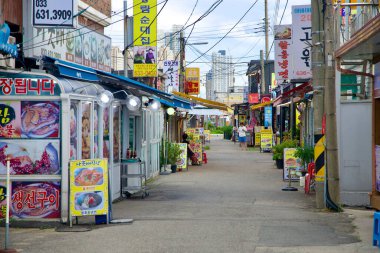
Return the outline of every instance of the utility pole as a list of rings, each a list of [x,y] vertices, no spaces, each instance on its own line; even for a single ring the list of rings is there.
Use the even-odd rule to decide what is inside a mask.
[[[264,55],[263,50],[260,50],[260,57],[261,73],[261,79],[260,83],[261,81],[260,90],[260,94],[268,94],[266,93],[265,76],[265,68],[264,64],[265,66]]]
[[[123,4],[124,10],[123,14],[124,16],[124,76],[127,77],[128,77],[128,40],[128,30],[127,28],[128,24],[127,7],[127,2],[128,1],[124,0]]]
[[[269,41],[268,32],[269,34],[268,28],[269,30],[268,23],[268,0],[265,0],[265,60],[268,60],[269,56]]]
[[[324,42],[325,54],[325,91],[326,135],[326,171],[327,169],[325,184],[328,185],[326,194],[327,194],[326,202],[330,208],[339,208],[340,198],[339,175],[338,147],[337,142],[336,104],[335,70],[335,60],[334,53],[335,49],[334,36],[335,38],[334,29],[333,4],[332,0],[327,0],[326,3],[324,23],[325,31],[325,38]]]
[[[181,31],[180,34],[180,49],[179,56],[180,54],[179,65],[179,91],[181,92],[185,92],[185,91],[184,78],[185,80],[184,74],[185,70],[184,70],[185,52],[185,41],[183,31]]]
[[[322,133],[322,122],[324,111],[324,97],[325,89],[324,70],[325,66],[324,61],[324,54],[323,50],[324,48],[323,39],[324,35],[323,26],[323,14],[320,10],[324,9],[320,0],[311,1],[312,15],[312,61],[311,59],[312,67],[312,84],[315,91],[313,96],[314,128],[315,157],[316,181],[315,187],[316,193],[316,207],[320,209],[325,208],[324,199],[324,170],[325,166],[324,162],[325,158],[324,153],[324,136]],[[318,159],[322,160],[322,165]]]

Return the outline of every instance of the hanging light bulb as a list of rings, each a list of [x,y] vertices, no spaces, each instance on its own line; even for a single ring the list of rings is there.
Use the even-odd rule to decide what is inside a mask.
[[[102,91],[98,96],[98,98],[97,100],[98,104],[102,107],[106,107],[107,106],[111,103],[113,99],[113,95],[110,91],[106,90]]]
[[[131,111],[135,111],[139,109],[141,104],[141,100],[137,97],[132,95],[129,95],[127,99],[127,108]]]
[[[166,111],[168,115],[174,115],[175,111],[175,109],[171,107],[166,110]]]
[[[150,99],[149,102],[148,108],[153,111],[156,111],[160,109],[161,105],[161,104],[158,100],[152,99]]]

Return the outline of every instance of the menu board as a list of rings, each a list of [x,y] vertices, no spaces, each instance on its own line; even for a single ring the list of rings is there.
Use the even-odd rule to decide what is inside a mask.
[[[211,134],[210,130],[204,130],[205,140],[206,141],[210,142],[211,140]]]
[[[33,102],[25,101],[0,101],[0,138],[39,138],[37,139],[46,138],[59,138],[60,122],[60,106],[58,102],[44,101]]]
[[[200,164],[202,161],[202,142],[199,135],[194,135],[194,139],[190,141],[190,148],[193,150],[194,154],[194,155],[197,159]]]
[[[70,212],[71,216],[104,215],[108,213],[108,174],[107,159],[89,159],[87,160],[76,160],[70,162]]]
[[[293,173],[291,177],[293,182],[294,181],[299,180],[299,174],[301,170],[301,161],[300,159],[295,157],[296,148],[285,148],[284,151],[284,162],[283,179],[285,180],[289,180],[289,170],[292,170],[294,174]]]
[[[181,155],[180,153],[179,161],[175,164],[177,164],[177,169],[186,169],[187,167],[187,143],[178,143],[179,146],[181,150]]]
[[[264,150],[271,150],[272,148],[272,144],[273,140],[272,142],[273,134],[271,133],[261,133],[260,141],[261,143],[261,149]]]

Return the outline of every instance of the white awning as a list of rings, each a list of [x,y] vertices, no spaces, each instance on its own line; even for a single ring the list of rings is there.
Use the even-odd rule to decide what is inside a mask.
[[[188,114],[195,115],[212,116],[217,116],[226,115],[221,110],[215,109],[197,109],[196,108],[189,110]]]

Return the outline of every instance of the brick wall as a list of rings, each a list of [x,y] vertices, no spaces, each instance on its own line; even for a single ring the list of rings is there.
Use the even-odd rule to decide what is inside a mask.
[[[98,33],[104,34],[104,27],[87,18],[83,16],[79,16],[78,20],[80,25],[85,26],[89,29],[91,30],[95,30]]]
[[[95,9],[108,16],[109,18],[111,15],[111,0],[81,0],[85,3],[91,6]]]

